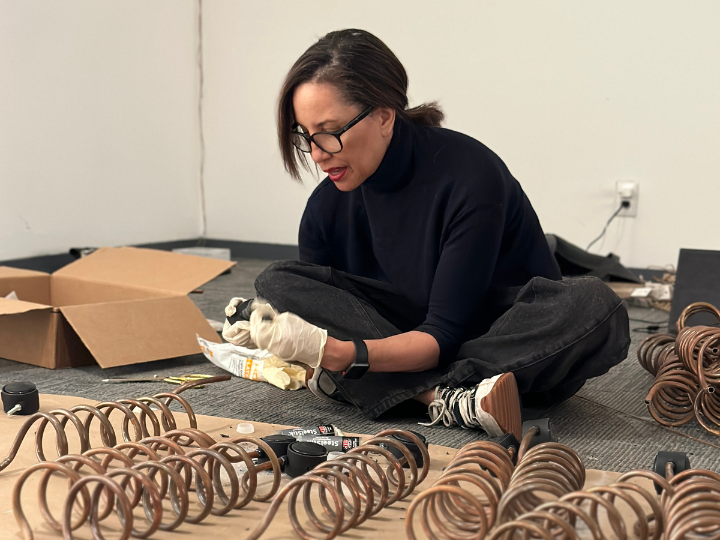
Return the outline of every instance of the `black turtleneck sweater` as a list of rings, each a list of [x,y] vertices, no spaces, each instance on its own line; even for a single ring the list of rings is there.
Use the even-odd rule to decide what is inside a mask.
[[[440,347],[442,360],[451,359],[462,343],[485,333],[493,322],[512,304],[512,289],[525,284],[534,276],[561,279],[560,270],[549,248],[537,217],[526,195],[500,158],[481,143],[465,135],[445,129],[419,126],[397,118],[391,142],[376,172],[352,192],[342,192],[326,177],[309,197],[299,230],[300,260],[389,283],[406,302],[397,308],[402,315],[392,322],[402,331],[417,330],[433,335]]]

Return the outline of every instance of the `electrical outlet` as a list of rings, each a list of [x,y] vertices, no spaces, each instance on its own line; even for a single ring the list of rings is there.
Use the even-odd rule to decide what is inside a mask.
[[[636,181],[627,180],[617,181],[617,207],[624,203],[628,204],[618,212],[618,217],[637,217],[637,211],[639,191],[639,187]]]

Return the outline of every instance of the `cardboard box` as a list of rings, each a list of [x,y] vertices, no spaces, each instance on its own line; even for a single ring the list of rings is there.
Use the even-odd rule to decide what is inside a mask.
[[[190,256],[155,250],[123,247],[101,249],[68,265],[52,274],[0,266],[0,357],[54,369],[97,363],[103,368],[125,365],[200,353],[196,334],[210,341],[219,342],[218,336],[187,294],[232,267],[234,262]],[[4,299],[12,290],[17,293],[19,300]]]

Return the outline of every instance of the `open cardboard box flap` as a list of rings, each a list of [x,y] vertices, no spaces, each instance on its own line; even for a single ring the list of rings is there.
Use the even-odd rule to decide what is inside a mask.
[[[177,357],[201,352],[195,334],[216,343],[220,340],[200,311],[186,295],[233,266],[232,262],[147,249],[125,248],[102,248],[52,274],[0,267],[0,357],[52,368],[82,365],[93,359],[103,368]],[[15,290],[20,300],[11,300],[3,297]]]
[[[233,262],[142,248],[120,247],[122,248],[102,248],[56,271],[53,276],[67,276],[95,282],[159,290],[185,295],[216,277],[236,264]]]
[[[6,279],[21,278],[30,277],[47,276],[47,274],[43,272],[10,267],[4,266],[0,266],[0,280]]]
[[[29,302],[8,299],[0,296],[0,315],[7,315],[24,313],[35,310],[41,310],[43,309],[52,310],[51,306]]]
[[[26,302],[47,305],[51,305],[50,296],[50,282],[51,278],[49,274],[43,272],[0,266],[0,297],[4,298],[12,292],[15,292],[20,299]]]
[[[219,341],[216,333],[208,324],[202,314],[187,296],[170,297],[61,307],[60,311],[102,368],[106,368],[177,357],[200,351],[196,338],[196,334],[210,341]]]

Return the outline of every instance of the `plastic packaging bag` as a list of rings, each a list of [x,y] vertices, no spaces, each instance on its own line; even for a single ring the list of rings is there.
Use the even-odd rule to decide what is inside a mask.
[[[237,376],[251,380],[268,382],[279,388],[289,390],[296,390],[305,386],[305,368],[299,365],[288,363],[267,351],[250,349],[228,343],[213,343],[196,336],[205,357],[213,364]]]

